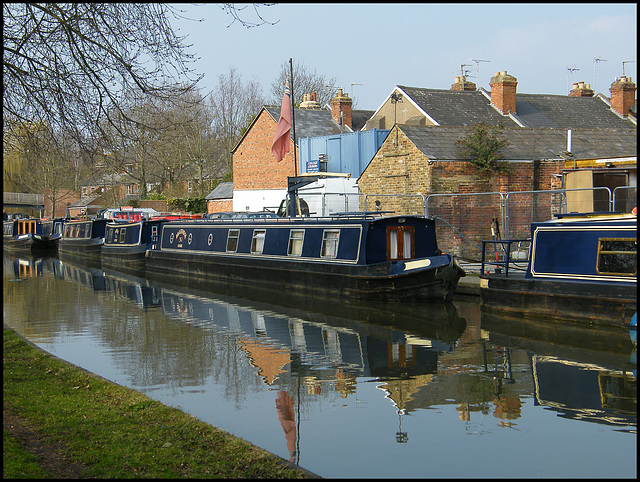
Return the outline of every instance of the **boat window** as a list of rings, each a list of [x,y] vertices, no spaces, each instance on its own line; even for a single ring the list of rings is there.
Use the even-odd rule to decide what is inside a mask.
[[[228,233],[227,246],[226,251],[229,252],[236,252],[237,250],[238,241],[239,235],[239,229],[230,229]]]
[[[119,243],[123,243],[125,242],[126,228],[121,228],[120,232]]]
[[[322,248],[321,253],[321,257],[330,258],[336,258],[338,250],[339,236],[340,230],[324,230],[323,235]]]
[[[252,241],[251,252],[254,253],[261,254],[263,250],[264,245],[264,241],[266,230],[262,229],[256,229],[253,233],[253,237]]]
[[[391,226],[387,228],[387,260],[400,260],[413,259],[415,255],[414,242],[414,227],[410,226]]]
[[[600,238],[598,246],[597,272],[600,274],[630,276],[637,276],[637,238]]]
[[[292,229],[290,232],[288,247],[288,255],[295,256],[301,256],[304,236],[304,230],[298,230]]]

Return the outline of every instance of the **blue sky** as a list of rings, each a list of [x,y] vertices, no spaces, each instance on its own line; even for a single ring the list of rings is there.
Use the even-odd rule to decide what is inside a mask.
[[[609,87],[613,81],[624,73],[637,83],[637,7],[636,3],[616,4],[451,4],[300,4],[284,3],[258,9],[264,19],[276,23],[247,29],[236,22],[215,4],[178,4],[187,17],[205,21],[170,20],[179,35],[187,35],[186,43],[194,45],[188,50],[200,58],[192,67],[205,76],[200,85],[205,92],[215,87],[219,74],[228,74],[230,67],[235,67],[245,81],[257,79],[263,87],[263,92],[269,99],[271,84],[289,58],[328,78],[335,78],[337,85],[355,99],[355,108],[376,110],[396,85],[448,90],[462,69],[468,70],[467,78],[488,90],[490,78],[498,71],[506,71],[518,79],[518,92],[567,95],[567,86],[580,81],[591,84],[595,91],[610,96]],[[243,13],[247,19],[256,20],[251,4]],[[594,85],[594,58],[604,59],[596,64]],[[474,62],[469,59],[484,60],[489,62]]]

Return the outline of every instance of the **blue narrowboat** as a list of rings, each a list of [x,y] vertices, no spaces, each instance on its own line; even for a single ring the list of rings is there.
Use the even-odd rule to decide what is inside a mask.
[[[448,301],[456,288],[459,278],[465,274],[452,255],[442,253],[437,246],[434,220],[421,216],[387,216],[370,213],[355,213],[340,216],[236,219],[178,220],[163,224],[159,243],[147,252],[147,272],[166,273],[171,272],[188,277],[236,285],[257,286],[281,293],[307,293],[342,298],[421,301],[431,300]]]
[[[62,219],[56,219],[21,218],[4,221],[3,228],[3,248],[13,252],[41,254],[45,254],[57,251],[61,236],[63,221]]]
[[[480,287],[482,310],[487,312],[524,313],[554,322],[571,322],[629,329],[631,320],[637,308],[637,218],[636,214],[604,213],[576,214],[558,214],[550,221],[532,223],[530,240],[483,241]],[[525,267],[518,269],[518,263],[513,261],[517,246],[525,242],[530,245]],[[487,249],[494,253],[501,252],[504,259],[496,262],[484,260]],[[493,271],[486,268],[496,265]]]
[[[103,265],[109,267],[139,270],[145,268],[145,260],[146,252],[158,241],[162,224],[168,222],[166,219],[156,219],[154,220],[141,220],[136,222],[118,221],[112,221],[106,224],[104,241],[101,251],[101,257]]]
[[[79,258],[86,262],[100,262],[101,256],[101,248],[104,241],[105,229],[108,219],[95,219],[71,220],[64,221],[63,235],[59,243],[59,253],[62,255],[70,256]]]

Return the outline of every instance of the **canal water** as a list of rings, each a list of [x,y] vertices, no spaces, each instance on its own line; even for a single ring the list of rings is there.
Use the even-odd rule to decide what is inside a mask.
[[[332,302],[311,297],[292,299],[261,293],[206,287],[192,280],[150,279],[143,273],[125,273],[53,258],[17,258],[4,254],[3,307],[4,323],[46,351],[119,384],[135,389],[161,402],[180,409],[327,478],[377,478],[637,477],[637,368],[630,334],[544,326],[526,318],[504,319],[489,317],[480,311],[479,297],[458,297],[453,304],[372,304]]]

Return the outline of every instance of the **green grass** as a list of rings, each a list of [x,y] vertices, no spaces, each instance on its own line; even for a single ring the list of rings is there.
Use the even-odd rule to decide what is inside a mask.
[[[289,465],[281,458],[173,408],[164,405],[136,391],[114,384],[62,361],[25,342],[12,331],[5,328],[3,338],[3,405],[25,419],[44,436],[47,441],[58,448],[62,447],[65,458],[83,467],[83,477],[94,478],[308,478],[313,475]],[[3,478],[51,477],[6,429],[3,435]]]

